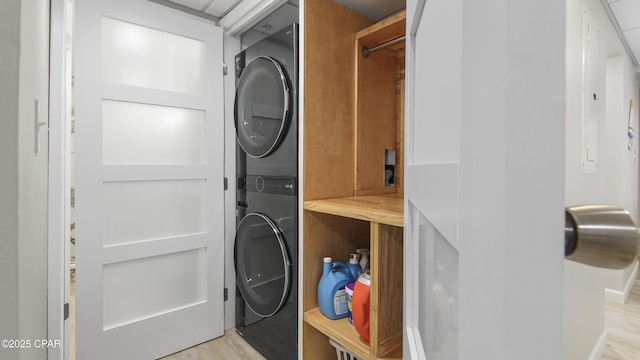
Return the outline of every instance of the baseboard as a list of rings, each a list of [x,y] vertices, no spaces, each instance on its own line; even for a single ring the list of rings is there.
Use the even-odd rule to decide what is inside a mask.
[[[639,262],[635,261],[634,267],[622,291],[605,288],[605,300],[615,302],[617,303],[624,304],[633,286],[639,266]]]
[[[588,360],[600,360],[607,344],[607,331],[608,330],[604,329],[598,340],[595,345],[589,357],[588,356]]]

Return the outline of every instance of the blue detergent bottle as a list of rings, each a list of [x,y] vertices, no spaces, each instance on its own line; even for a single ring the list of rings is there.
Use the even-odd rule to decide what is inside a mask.
[[[348,316],[348,307],[347,298],[345,290],[345,285],[350,281],[352,281],[352,277],[347,265],[341,262],[332,262],[332,257],[324,257],[323,273],[318,285],[318,302],[320,311],[328,318],[334,320]]]

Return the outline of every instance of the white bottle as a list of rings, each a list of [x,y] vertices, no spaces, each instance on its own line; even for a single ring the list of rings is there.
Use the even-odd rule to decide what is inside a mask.
[[[369,270],[369,249],[364,248],[362,249],[357,249],[357,252],[360,256],[360,264],[361,272],[364,273]]]

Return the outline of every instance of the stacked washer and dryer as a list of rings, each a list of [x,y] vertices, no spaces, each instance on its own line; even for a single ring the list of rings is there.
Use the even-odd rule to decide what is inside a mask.
[[[298,154],[297,84],[298,76],[298,24],[293,24],[246,49],[235,57],[236,90],[235,105],[235,123],[237,139],[236,177],[237,187],[235,261],[237,291],[236,304],[236,329],[248,342],[268,359],[297,359],[298,293],[297,283],[298,265]]]

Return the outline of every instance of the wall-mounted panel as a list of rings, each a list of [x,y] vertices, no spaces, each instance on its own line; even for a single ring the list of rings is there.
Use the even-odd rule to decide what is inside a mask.
[[[604,43],[604,37],[591,13],[585,7],[583,21],[583,90],[582,138],[581,157],[582,174],[595,174],[598,170],[600,128],[605,116],[606,94],[606,47]]]

